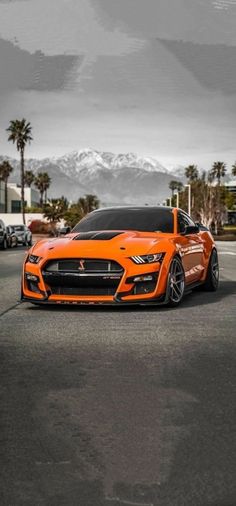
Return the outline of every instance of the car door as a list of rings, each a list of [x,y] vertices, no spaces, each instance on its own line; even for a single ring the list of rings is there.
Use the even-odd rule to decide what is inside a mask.
[[[191,218],[183,211],[178,211],[178,230],[179,252],[181,256],[185,272],[186,284],[192,283],[200,279],[204,268],[204,242],[201,237],[201,233],[196,233],[185,235],[185,226],[195,226],[195,224]]]

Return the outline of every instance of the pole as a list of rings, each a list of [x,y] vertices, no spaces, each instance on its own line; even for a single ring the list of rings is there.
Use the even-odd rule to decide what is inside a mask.
[[[177,191],[176,196],[176,207],[179,208],[179,191]]]
[[[189,184],[187,184],[184,186],[188,188],[188,214],[191,215],[191,185]]]

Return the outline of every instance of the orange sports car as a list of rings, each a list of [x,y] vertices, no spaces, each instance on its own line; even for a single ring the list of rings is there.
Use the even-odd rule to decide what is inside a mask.
[[[185,293],[200,285],[206,290],[214,291],[218,288],[219,272],[217,250],[213,239],[208,229],[201,225],[194,223],[190,216],[180,209],[164,207],[122,207],[99,209],[89,214],[78,223],[71,232],[57,238],[40,240],[27,253],[23,268],[22,291],[22,299],[39,304],[163,304],[175,306],[180,303]]]

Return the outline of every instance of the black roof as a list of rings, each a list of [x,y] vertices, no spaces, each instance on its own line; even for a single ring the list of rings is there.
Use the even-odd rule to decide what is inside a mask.
[[[105,207],[97,209],[93,212],[108,211],[123,210],[146,210],[150,209],[155,210],[153,209],[167,211],[171,211],[175,208],[167,206],[114,206],[112,207]]]

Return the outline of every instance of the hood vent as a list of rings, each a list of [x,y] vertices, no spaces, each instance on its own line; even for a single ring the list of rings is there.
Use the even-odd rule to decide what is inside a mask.
[[[99,232],[82,232],[77,235],[73,240],[77,240],[75,241],[82,240],[110,240],[119,235],[123,233],[121,232],[120,232],[100,231],[102,232],[97,231]]]

